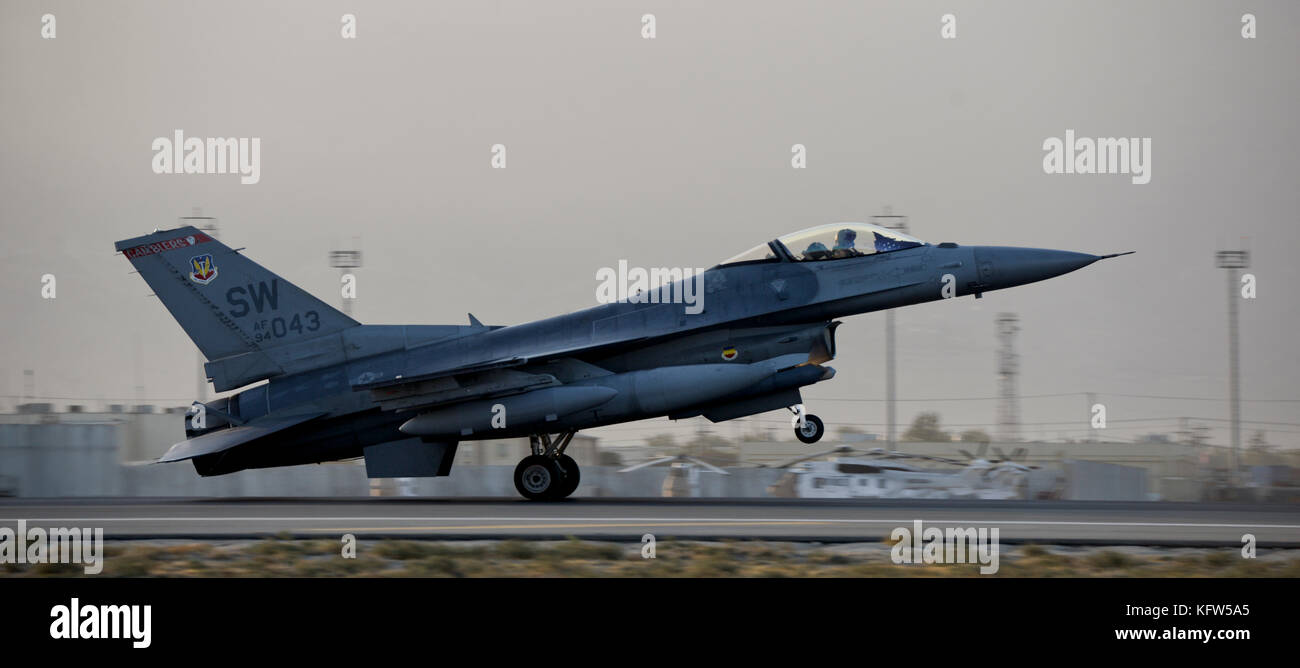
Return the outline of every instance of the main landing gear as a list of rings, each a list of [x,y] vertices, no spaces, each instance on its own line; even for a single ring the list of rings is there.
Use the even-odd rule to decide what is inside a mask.
[[[817,442],[823,437],[825,430],[823,421],[816,415],[808,414],[800,415],[801,407],[789,408],[795,415],[792,421],[796,438],[806,444],[812,444]]]
[[[517,466],[514,473],[514,483],[520,494],[529,500],[542,501],[560,500],[569,496],[577,489],[580,481],[580,470],[575,460],[564,453],[576,431],[560,434],[553,442],[549,434],[534,435],[530,437],[531,454],[523,459]]]

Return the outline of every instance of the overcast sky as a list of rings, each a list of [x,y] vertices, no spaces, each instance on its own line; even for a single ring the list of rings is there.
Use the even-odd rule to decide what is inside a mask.
[[[0,404],[9,409],[24,391],[23,369],[34,369],[37,396],[189,401],[195,392],[196,351],[112,242],[174,225],[195,206],[218,218],[222,241],[331,303],[338,303],[338,273],[327,265],[327,253],[358,236],[364,256],[355,315],[365,323],[464,324],[468,310],[489,324],[513,324],[594,305],[597,269],[626,260],[633,265],[705,267],[785,232],[829,222],[869,219],[889,204],[926,241],[1041,247],[1100,253],[1138,251],[1048,282],[897,311],[899,392],[904,399],[993,397],[997,394],[995,314],[1018,313],[1023,395],[1095,392],[1108,408],[1111,438],[1172,430],[1171,417],[1227,418],[1227,402],[1158,400],[1121,395],[1223,398],[1227,395],[1226,277],[1213,261],[1218,248],[1249,247],[1259,298],[1241,301],[1243,415],[1277,444],[1300,445],[1300,398],[1298,231],[1300,4],[1293,2],[858,2],[772,3],[720,2],[77,2],[9,0],[0,5],[0,215],[2,220]],[[804,393],[810,409],[834,428],[850,422],[878,432],[884,419],[883,314],[852,317],[839,331],[838,377]],[[261,182],[243,186],[236,175],[157,175],[150,142],[178,129],[188,136],[261,138]],[[1135,186],[1127,175],[1050,175],[1043,172],[1043,141],[1071,129],[1080,137],[1150,137],[1151,182]],[[1026,436],[1083,436],[1089,415],[1083,394],[1022,400]],[[939,410],[946,425],[996,423],[996,400],[902,403],[901,422],[926,409]],[[607,434],[620,443],[670,429],[662,419]],[[955,13],[957,39],[941,39],[941,15]],[[791,145],[807,146],[807,169],[791,169]],[[41,275],[57,276],[57,299],[41,299]],[[1257,16],[1257,39],[1242,39],[1241,14]],[[357,39],[339,36],[344,13],[356,14]],[[507,147],[507,169],[491,169],[491,146]],[[56,15],[56,39],[41,39],[42,16]],[[641,16],[655,14],[657,38],[643,40]]]

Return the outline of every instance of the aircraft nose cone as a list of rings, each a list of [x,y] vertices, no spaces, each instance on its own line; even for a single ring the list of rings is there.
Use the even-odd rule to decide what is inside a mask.
[[[975,252],[981,281],[992,289],[1001,289],[1048,279],[1071,272],[1098,261],[1101,257],[1085,253],[1045,249],[1008,247],[977,247]]]

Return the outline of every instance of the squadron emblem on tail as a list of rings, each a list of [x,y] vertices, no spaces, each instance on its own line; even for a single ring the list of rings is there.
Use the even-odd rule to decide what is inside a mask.
[[[191,266],[190,279],[199,284],[206,285],[216,278],[217,274],[217,268],[213,262],[213,258],[211,254],[204,254],[190,259]]]

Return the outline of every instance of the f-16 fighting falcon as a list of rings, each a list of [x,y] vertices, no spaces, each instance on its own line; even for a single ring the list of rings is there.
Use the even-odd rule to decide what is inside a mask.
[[[882,227],[854,222],[813,227],[762,244],[694,276],[578,312],[511,326],[485,326],[470,314],[468,325],[363,325],[192,226],[156,232],[115,243],[208,360],[205,371],[216,392],[245,390],[192,408],[186,419],[186,440],[174,445],[159,462],[191,461],[201,476],[363,457],[369,478],[448,476],[459,441],[529,436],[532,450],[516,467],[513,480],[520,494],[531,500],[559,500],[572,494],[580,482],[579,466],[565,451],[577,430],[665,416],[675,419],[703,416],[714,423],[779,409],[796,410],[795,435],[805,443],[817,442],[825,431],[821,419],[802,413],[800,388],[834,377],[836,318],[1012,287],[1063,275],[1109,256],[1041,249],[933,244]],[[702,310],[671,297],[687,288],[684,281],[696,281]]]

